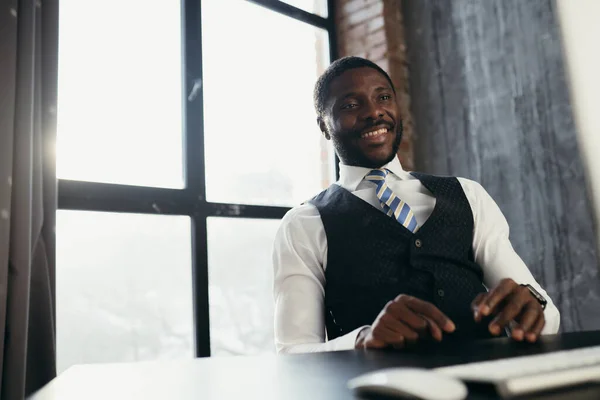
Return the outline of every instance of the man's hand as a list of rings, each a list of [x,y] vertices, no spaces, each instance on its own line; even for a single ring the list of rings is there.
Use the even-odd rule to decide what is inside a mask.
[[[370,328],[365,329],[358,334],[355,348],[382,348],[392,346],[396,348],[404,348],[407,344],[416,342],[420,338],[430,336],[441,342],[443,332],[450,333],[456,329],[454,323],[435,306],[430,303],[411,296],[400,295],[393,300],[387,303]]]
[[[512,330],[512,338],[518,341],[525,339],[530,342],[535,342],[538,338],[545,324],[545,319],[542,306],[526,287],[521,286],[511,279],[503,279],[498,286],[486,293],[479,294],[472,303],[472,307],[474,311],[474,317],[477,322],[481,321],[483,316],[496,315],[489,326],[489,331],[494,335],[499,335],[506,325],[514,320],[518,324]]]

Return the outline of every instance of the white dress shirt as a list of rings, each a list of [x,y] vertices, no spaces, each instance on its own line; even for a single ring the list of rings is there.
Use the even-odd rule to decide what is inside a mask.
[[[274,271],[275,327],[275,342],[277,351],[286,353],[344,350],[354,348],[356,337],[361,328],[330,341],[326,341],[324,302],[325,272],[327,265],[327,239],[320,215],[315,206],[307,202],[290,210],[284,217],[275,239],[273,257]],[[483,268],[484,284],[487,288],[495,287],[502,279],[510,278],[520,284],[531,284],[548,302],[545,311],[546,324],[541,334],[557,333],[560,321],[559,312],[547,294],[536,281],[522,260],[514,250],[509,240],[509,226],[498,206],[481,185],[468,179],[458,178],[471,207],[474,219],[473,248],[475,261]],[[384,167],[391,171],[386,180],[388,187],[411,207],[419,226],[423,225],[432,213],[436,200],[417,178],[403,170],[400,161],[396,158]],[[376,184],[363,179],[372,169],[340,164],[340,178],[337,184],[376,208],[382,210],[375,191]]]

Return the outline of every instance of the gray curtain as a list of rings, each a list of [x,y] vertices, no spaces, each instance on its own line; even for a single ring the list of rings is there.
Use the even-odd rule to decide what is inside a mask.
[[[0,340],[0,398],[4,400],[21,399],[41,387],[55,376],[55,237],[56,183],[54,154],[56,123],[57,46],[58,36],[58,0],[1,0],[0,5]]]

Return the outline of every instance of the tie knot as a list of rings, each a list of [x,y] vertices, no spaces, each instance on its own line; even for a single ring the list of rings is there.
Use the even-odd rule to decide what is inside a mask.
[[[385,180],[389,172],[387,169],[382,168],[380,169],[374,169],[371,171],[365,176],[365,180],[372,181],[370,182],[378,183]]]

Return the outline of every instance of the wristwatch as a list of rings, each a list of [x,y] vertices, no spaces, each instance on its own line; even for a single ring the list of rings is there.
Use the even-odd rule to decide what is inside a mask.
[[[521,284],[520,286],[526,287],[530,292],[535,299],[539,302],[542,307],[542,309],[545,309],[547,304],[547,300],[534,288],[529,284]]]

